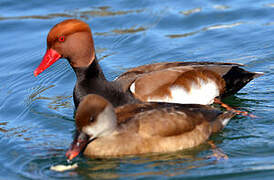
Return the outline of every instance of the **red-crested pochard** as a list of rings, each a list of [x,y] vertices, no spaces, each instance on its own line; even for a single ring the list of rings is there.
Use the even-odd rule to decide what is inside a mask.
[[[230,63],[204,62],[182,62],[160,63],[146,65],[134,68],[124,73],[115,80],[111,82],[107,81],[97,61],[95,53],[94,44],[90,27],[83,21],[75,19],[69,19],[55,25],[50,31],[47,38],[47,51],[41,63],[34,72],[35,77],[61,58],[66,58],[76,73],[77,79],[73,96],[76,109],[82,97],[88,94],[92,93],[100,95],[112,102],[115,107],[130,103],[135,103],[140,101],[151,102],[168,102],[188,104],[209,104],[213,103],[215,97],[225,97],[236,93],[250,81],[256,77],[260,76],[261,73],[248,72],[241,68],[242,64]]]
[[[75,118],[76,128],[76,134],[70,148],[66,154],[67,158],[71,160],[81,152],[90,157],[96,156],[101,157],[109,156],[111,157],[127,155],[133,155],[147,153],[161,153],[186,149],[194,147],[205,142],[212,133],[220,131],[236,113],[231,111],[223,112],[216,110],[209,106],[204,105],[192,104],[158,103],[151,102],[134,104],[129,104],[115,108],[111,103],[101,96],[93,94],[89,94],[83,98],[78,107]]]

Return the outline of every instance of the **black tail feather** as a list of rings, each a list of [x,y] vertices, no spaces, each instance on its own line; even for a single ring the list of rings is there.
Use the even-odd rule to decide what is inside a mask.
[[[225,92],[222,96],[222,98],[232,95],[236,93],[248,83],[255,78],[260,76],[264,74],[262,73],[250,72],[243,69],[237,66],[233,66],[230,71],[223,76],[224,79],[226,83],[226,88]]]

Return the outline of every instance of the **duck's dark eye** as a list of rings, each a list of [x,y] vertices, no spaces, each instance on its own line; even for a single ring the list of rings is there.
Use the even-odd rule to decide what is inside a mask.
[[[65,37],[63,36],[59,36],[58,39],[59,42],[64,42],[65,41]]]
[[[94,117],[90,117],[90,122],[93,122],[94,119],[92,118]]]

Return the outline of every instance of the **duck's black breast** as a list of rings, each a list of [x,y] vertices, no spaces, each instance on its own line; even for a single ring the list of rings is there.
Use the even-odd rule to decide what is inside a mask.
[[[126,104],[139,102],[139,101],[135,99],[129,91],[123,91],[122,87],[119,82],[114,82],[116,81],[111,82],[107,81],[96,59],[95,59],[89,67],[74,68],[77,77],[77,81],[75,87],[74,86],[73,97],[76,110],[82,98],[88,94],[95,94],[99,95],[103,97],[112,103],[114,107],[115,107]]]
[[[73,97],[76,110],[80,102],[83,97],[89,94],[95,94],[99,95],[103,97],[112,103],[114,107],[120,106],[121,105],[134,103],[139,102],[139,101],[134,98],[131,93],[127,91],[125,92],[122,91],[118,83],[112,82],[102,82],[90,81],[86,82],[80,81],[82,82],[77,82],[74,88]]]

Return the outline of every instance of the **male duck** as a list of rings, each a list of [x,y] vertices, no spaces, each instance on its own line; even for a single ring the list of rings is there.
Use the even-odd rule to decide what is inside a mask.
[[[134,68],[124,73],[115,80],[111,82],[107,81],[97,61],[95,53],[94,44],[90,27],[83,21],[75,19],[68,19],[54,26],[50,31],[47,38],[47,51],[41,63],[34,72],[35,77],[61,58],[66,58],[76,73],[77,79],[73,94],[74,102],[76,108],[83,97],[88,94],[93,93],[100,95],[112,102],[115,107],[130,103],[135,103],[140,101],[149,102],[162,102],[202,104],[209,104],[213,103],[215,97],[225,97],[236,93],[250,81],[254,78],[260,76],[261,73],[248,72],[241,68],[242,64],[230,63],[204,62],[182,62],[160,63],[145,65]]]

